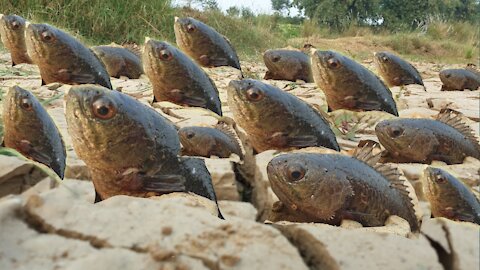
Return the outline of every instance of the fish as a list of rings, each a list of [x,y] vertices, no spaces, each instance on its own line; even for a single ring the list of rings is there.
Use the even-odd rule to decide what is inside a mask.
[[[439,74],[440,79],[442,83],[441,91],[451,91],[468,89],[471,90],[475,90],[479,89],[480,85],[480,74],[474,70],[468,69],[445,69],[447,70],[442,70]]]
[[[301,51],[282,49],[276,50],[268,50],[264,52],[263,57],[264,62],[268,70],[265,75],[264,79],[284,80],[293,81],[302,80],[308,83],[313,81],[310,57]]]
[[[219,33],[213,28],[202,22],[190,17],[182,18],[175,17],[174,28],[176,42],[180,49],[192,58],[203,67],[210,67],[229,66],[241,70],[240,62],[237,54],[229,39]]]
[[[356,150],[353,157],[339,154],[297,153],[288,153],[274,157],[267,165],[268,176],[272,189],[284,207],[292,213],[302,218],[301,222],[318,222],[337,225],[344,219],[354,220],[365,226],[383,226],[387,218],[392,215],[396,215],[408,221],[412,231],[419,231],[419,223],[414,203],[416,198],[413,189],[399,170],[388,165],[377,163],[381,155],[372,153],[373,147],[370,143]]]
[[[74,85],[83,84],[97,84],[112,89],[109,75],[103,63],[92,51],[71,35],[53,26],[46,24],[27,24],[25,32],[25,38],[27,47],[27,51],[34,63],[39,67],[42,80],[42,84],[49,84],[55,82]]]
[[[431,212],[434,217],[442,217],[458,221],[465,221],[475,223],[480,225],[480,203],[478,199],[470,189],[461,181],[448,172],[439,168],[431,167],[427,167],[424,172],[424,176],[422,179],[424,193],[429,201],[431,206]]]
[[[312,64],[312,72],[315,82],[318,86],[325,94],[328,105],[331,110],[345,109],[355,111],[384,111],[394,115],[398,116],[396,104],[389,89],[375,74],[360,64],[345,56],[333,51],[319,51],[313,49],[311,58]]]
[[[14,14],[10,15],[6,15],[0,14],[0,33],[1,39],[4,45],[9,51],[11,55],[12,61],[12,66],[23,63],[31,64],[33,63],[30,57],[27,53],[27,51],[24,34],[26,22],[26,20],[22,17]]]
[[[314,109],[308,104],[292,94],[285,92],[276,87],[257,80],[247,79],[243,80],[233,80],[229,83],[227,93],[229,107],[233,114],[235,121],[245,130],[254,149],[259,152],[271,149],[282,150],[286,150],[316,146],[321,146],[340,151],[340,149],[335,136],[327,121],[320,112]]]
[[[442,161],[448,164],[457,164],[462,163],[467,156],[469,156],[480,159],[480,146],[473,130],[464,122],[461,114],[451,110],[445,109],[438,114],[436,119],[424,119],[402,118],[384,120],[378,123],[375,128],[375,132],[380,142],[384,147],[394,158],[398,158],[405,162],[416,162],[429,164],[434,160]]]
[[[415,84],[423,86],[424,90],[426,91],[422,78],[420,74],[416,68],[410,63],[396,55],[385,51],[374,53],[374,61],[376,65],[378,71],[385,81],[390,87],[397,86],[401,86]]]
[[[4,135],[4,144],[5,146],[16,150],[26,157],[30,159],[43,164],[51,168],[59,177],[63,179],[66,165],[66,149],[60,132],[53,120],[39,101],[31,92],[18,86],[14,86],[9,88],[4,98],[3,111]]]
[[[147,38],[145,42],[144,51],[142,57],[145,72],[153,86],[154,102],[161,101],[169,101],[183,106],[200,107],[208,109],[221,116],[222,115],[221,104],[218,91],[215,84],[201,68],[186,55],[166,42],[157,41]]]
[[[242,160],[244,156],[240,140],[233,130],[224,123],[219,123],[214,127],[189,126],[179,129],[178,134],[183,148],[182,155],[207,157],[216,156],[222,158],[229,158],[232,154],[236,154]]]
[[[216,196],[210,175],[203,160],[195,158],[180,157],[180,143],[175,126],[155,110],[127,95],[117,91],[110,91],[106,88],[96,85],[83,85],[73,86],[66,95],[66,115],[68,131],[72,138],[74,149],[80,158],[85,162],[91,173],[93,182],[97,195],[96,201],[104,200],[112,196],[121,195],[140,197],[149,197],[174,192],[191,192],[216,202]]]
[[[103,63],[105,66],[109,75],[115,78],[120,78],[120,76],[124,76],[133,79],[137,79],[144,73],[142,64],[141,57],[128,49],[120,46],[101,45],[103,46],[95,46],[91,48],[92,50]]]

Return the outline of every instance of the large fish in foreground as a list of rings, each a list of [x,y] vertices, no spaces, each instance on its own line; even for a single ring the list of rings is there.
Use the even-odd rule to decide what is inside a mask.
[[[204,67],[230,66],[235,68],[241,70],[239,59],[235,50],[229,40],[211,27],[199,21],[189,17],[185,18],[179,18],[175,17],[174,30],[177,44],[180,48],[183,51]]]
[[[97,195],[102,199],[117,195],[127,195],[141,197],[147,197],[174,192],[192,192],[216,202],[216,197],[209,172],[201,159],[179,157],[180,149],[180,144],[176,129],[172,124],[157,112],[127,95],[98,86],[92,85],[72,86],[66,97],[66,115],[69,133],[72,137],[73,146],[80,158],[84,160],[90,170]]]
[[[336,52],[330,51],[320,51],[316,50],[311,56],[312,66],[312,74],[317,85],[324,91],[328,105],[331,110],[345,109],[355,111],[384,111],[394,115],[398,116],[396,104],[389,89],[385,85],[375,74],[360,64],[351,59]]]
[[[388,52],[375,52],[374,55],[374,61],[381,76],[382,76],[389,86],[400,86],[413,84],[417,84],[423,86],[425,91],[426,90],[421,76],[417,69],[411,64],[398,56]]]
[[[0,36],[2,41],[4,45],[9,51],[11,55],[12,61],[12,66],[23,63],[31,64],[32,62],[31,58],[28,56],[27,51],[24,34],[25,30],[26,20],[18,15],[6,15],[0,14]]]
[[[270,161],[267,167],[268,176],[272,189],[288,212],[300,217],[302,222],[319,222],[338,225],[343,219],[355,220],[366,226],[383,226],[387,218],[392,215],[396,215],[408,221],[412,231],[418,231],[419,223],[406,181],[399,170],[384,164],[378,164],[379,155],[373,155],[371,146],[367,145],[357,150],[353,157],[337,154],[294,153],[277,156]]]
[[[470,189],[458,179],[449,173],[441,169],[432,167],[427,167],[424,172],[423,183],[423,190],[430,203],[433,217],[443,217],[454,220],[472,222],[480,225],[480,203],[478,199]]]
[[[147,38],[145,44],[142,58],[145,72],[153,86],[154,101],[169,101],[183,106],[200,107],[208,109],[221,116],[222,115],[221,104],[218,91],[214,83],[202,69],[186,55],[166,42],[155,41]]]
[[[16,150],[28,158],[46,165],[56,172],[59,177],[63,179],[66,162],[66,150],[60,133],[54,122],[43,106],[32,93],[17,86],[12,86],[8,91],[4,98],[3,111],[4,135],[4,142],[5,146]]]
[[[256,80],[247,79],[238,81],[234,80],[229,83],[228,90],[228,103],[229,107],[233,113],[235,120],[247,133],[253,147],[258,153],[269,149],[286,150],[316,146],[323,146],[338,151],[340,150],[336,138],[327,121],[317,110],[313,109],[310,105],[293,95],[283,91],[275,87]]]
[[[440,79],[442,82],[442,86],[441,90],[444,91],[456,91],[454,90],[461,91],[467,89],[471,90],[475,90],[479,89],[480,85],[480,73],[474,70],[466,69],[448,69],[442,70],[439,74]]]
[[[440,112],[436,120],[430,119],[415,119],[401,118],[385,120],[377,124],[375,131],[380,142],[391,155],[403,162],[417,162],[430,164],[433,160],[437,160],[452,164],[462,163],[467,156],[469,156],[480,159],[480,146],[473,130],[463,122],[461,115],[449,110],[445,110]]]
[[[133,79],[137,79],[144,73],[142,63],[140,56],[136,54],[130,50],[121,46],[101,45],[103,46],[96,46],[91,48],[93,51],[104,64],[108,72],[111,77],[119,78],[120,76],[124,76]]]
[[[264,62],[268,70],[265,75],[264,79],[285,80],[293,81],[302,80],[306,82],[313,82],[310,57],[302,51],[282,49],[275,50],[268,50],[264,52],[263,57]]]
[[[97,84],[112,89],[109,75],[100,59],[89,49],[76,39],[67,33],[48,24],[27,24],[25,35],[27,50],[34,63],[39,67],[41,76],[44,84],[49,84],[55,82],[74,85],[81,84]]]

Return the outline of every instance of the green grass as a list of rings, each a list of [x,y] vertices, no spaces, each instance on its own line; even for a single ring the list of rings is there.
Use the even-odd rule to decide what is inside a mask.
[[[371,58],[371,52],[381,47],[416,60],[455,63],[471,62],[479,57],[479,34],[476,26],[468,22],[450,22],[435,16],[430,17],[427,22],[414,31],[393,33],[378,27],[360,26],[354,23],[345,27],[342,32],[334,31],[311,20],[298,18],[294,20],[273,15],[261,15],[245,18],[227,16],[218,11],[200,11],[188,8],[176,8],[171,6],[171,0],[134,0],[130,1],[110,0],[12,0],[10,1],[0,1],[0,9],[4,14],[15,13],[24,17],[33,22],[46,22],[66,30],[78,37],[89,45],[130,42],[143,43],[145,36],[174,43],[173,23],[174,17],[192,16],[210,25],[230,39],[242,60],[259,61],[262,53],[267,49],[284,47],[288,45],[300,48],[305,43],[310,43],[324,49],[333,49],[344,52],[357,59]],[[360,47],[350,43],[326,43],[325,40],[345,37],[361,37],[364,44]]]

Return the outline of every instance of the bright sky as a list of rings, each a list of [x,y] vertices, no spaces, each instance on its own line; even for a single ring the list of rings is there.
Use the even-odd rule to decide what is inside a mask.
[[[254,12],[258,14],[259,13],[267,13],[269,14],[273,13],[270,0],[217,0],[217,4],[218,3],[220,8],[224,11],[230,7],[233,6],[243,7],[242,6],[248,7]],[[174,5],[175,4],[180,4],[180,5],[184,4],[188,1],[186,0],[173,0]]]

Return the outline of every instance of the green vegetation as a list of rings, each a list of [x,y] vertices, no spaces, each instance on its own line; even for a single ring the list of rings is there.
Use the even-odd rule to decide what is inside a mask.
[[[416,60],[430,60],[454,63],[465,63],[479,58],[478,29],[474,22],[479,16],[474,9],[479,7],[479,1],[467,0],[458,1],[450,0],[438,0],[424,1],[428,7],[420,7],[418,1],[368,0],[347,1],[317,0],[272,0],[273,7],[282,12],[293,6],[301,9],[307,17],[298,17],[282,16],[280,12],[273,15],[256,15],[247,8],[229,8],[225,14],[220,11],[215,0],[193,0],[189,2],[199,4],[203,11],[189,7],[173,7],[170,0],[50,0],[14,0],[0,2],[0,11],[5,14],[15,13],[25,17],[32,22],[47,22],[69,31],[90,45],[128,42],[143,43],[145,36],[175,42],[173,30],[174,16],[192,16],[212,26],[231,40],[243,60],[257,59],[265,49],[291,46],[300,48],[306,43],[310,43],[321,49],[335,49],[357,59],[371,58],[372,52],[376,50],[390,50]],[[377,23],[383,18],[383,24]],[[400,1],[403,7],[397,6]]]

